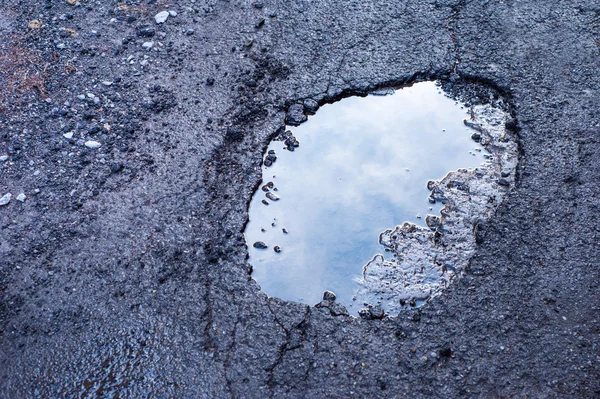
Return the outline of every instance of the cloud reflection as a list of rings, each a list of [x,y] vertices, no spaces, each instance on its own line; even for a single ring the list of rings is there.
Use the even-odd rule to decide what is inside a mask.
[[[294,152],[284,151],[282,142],[272,142],[269,147],[277,152],[279,158],[272,167],[263,169],[264,182],[273,181],[281,200],[266,206],[261,203],[265,193],[260,190],[255,194],[250,207],[250,221],[245,232],[250,254],[250,262],[254,267],[254,277],[268,295],[294,301],[301,301],[312,305],[320,300],[324,290],[333,290],[342,304],[350,307],[356,287],[353,279],[360,275],[363,266],[383,249],[378,243],[379,232],[407,221],[423,225],[424,219],[416,219],[416,214],[438,213],[439,205],[432,211],[428,210],[426,183],[431,179],[441,179],[449,170],[477,167],[483,160],[481,153],[469,154],[478,145],[470,139],[470,133],[463,124],[466,112],[439,91],[433,82],[424,82],[397,91],[393,95],[348,98],[322,108],[304,124],[292,129],[301,146]],[[265,241],[270,249],[261,250],[251,247],[255,241]],[[278,254],[271,249],[277,244],[283,251]],[[356,304],[348,310],[356,312],[362,304]],[[290,234],[283,234],[281,228],[286,228]]]

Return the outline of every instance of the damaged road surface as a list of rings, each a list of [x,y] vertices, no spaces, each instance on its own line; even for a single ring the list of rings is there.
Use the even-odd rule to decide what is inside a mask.
[[[0,397],[164,398],[232,397],[591,398],[600,396],[599,221],[600,5],[590,1],[426,2],[191,1],[168,4],[152,1],[5,1],[0,6],[0,231]],[[505,198],[486,208],[486,217],[474,221],[470,206],[429,222],[436,226],[460,223],[469,228],[467,261],[447,235],[435,245],[462,268],[447,286],[418,307],[402,306],[393,318],[373,307],[365,318],[349,316],[329,294],[316,307],[267,297],[253,280],[243,233],[248,221],[248,206],[261,178],[261,165],[270,140],[286,125],[299,125],[320,106],[343,98],[427,80],[440,80],[446,93],[477,111],[505,101],[504,129],[519,152],[518,164],[493,171]],[[456,176],[430,184],[433,195],[464,195],[456,183],[470,176]],[[407,243],[398,237],[419,234],[391,226],[380,242],[396,250]],[[365,276],[385,280],[385,268],[375,264]]]

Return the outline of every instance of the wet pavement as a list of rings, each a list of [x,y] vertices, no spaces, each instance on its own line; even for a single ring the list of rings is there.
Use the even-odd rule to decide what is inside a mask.
[[[297,1],[165,3],[133,0],[124,5],[99,1],[3,1],[0,9],[0,141],[0,199],[10,192],[9,203],[0,207],[0,398],[60,397],[162,397],[169,398],[228,397],[592,398],[600,396],[598,245],[600,230],[598,216],[600,65],[600,5],[593,1],[445,1],[369,2]],[[387,318],[375,309],[370,320],[348,316],[332,300],[315,307],[268,298],[252,279],[244,235],[250,201],[261,179],[263,157],[271,139],[287,125],[300,123],[310,109],[381,88],[438,79],[449,94],[469,105],[503,102],[510,119],[504,126],[517,140],[520,158],[514,181],[505,186],[508,195],[488,220],[470,224],[476,248],[461,277],[425,305]],[[174,11],[160,25],[155,18],[162,11]]]

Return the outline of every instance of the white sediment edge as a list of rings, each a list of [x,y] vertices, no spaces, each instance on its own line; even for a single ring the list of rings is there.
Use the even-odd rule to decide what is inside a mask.
[[[380,243],[393,254],[393,259],[386,259],[381,255],[377,255],[364,267],[362,277],[356,280],[360,284],[356,297],[357,303],[381,304],[390,315],[395,315],[403,309],[417,306],[438,295],[458,276],[464,271],[476,248],[475,229],[477,224],[490,218],[513,186],[518,158],[518,148],[515,139],[504,126],[509,117],[503,110],[486,105],[472,107],[471,117],[464,123],[481,135],[481,144],[489,153],[490,158],[486,164],[474,170],[461,169],[448,173],[442,180],[429,182],[428,187],[431,191],[431,196],[445,204],[440,215],[427,215],[428,229],[409,223],[387,230],[380,235]]]

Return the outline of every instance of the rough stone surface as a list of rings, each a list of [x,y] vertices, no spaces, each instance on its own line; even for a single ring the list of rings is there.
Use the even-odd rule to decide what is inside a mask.
[[[427,188],[431,191],[430,202],[441,201],[444,205],[439,215],[426,215],[427,228],[408,223],[387,230],[380,234],[379,241],[394,256],[387,259],[378,254],[363,269],[363,276],[357,280],[360,286],[357,296],[357,303],[382,304],[390,315],[395,315],[413,302],[430,300],[438,295],[463,273],[476,250],[477,227],[487,222],[504,202],[511,186],[509,178],[514,181],[518,157],[516,138],[505,126],[508,116],[500,107],[480,106],[471,107],[468,125],[480,133],[479,142],[487,152],[488,160],[473,170],[461,169],[448,173],[441,181],[427,181]],[[505,178],[498,180],[500,174],[506,174]]]
[[[593,1],[468,1],[460,0],[343,2],[339,1],[187,2],[172,21],[156,26],[153,16],[161,11],[162,2],[134,0],[125,4],[94,0],[78,3],[4,0],[0,10],[0,122],[0,154],[10,156],[0,167],[0,192],[32,192],[25,205],[0,208],[0,397],[171,397],[178,398],[229,397],[592,398],[600,396],[598,341],[600,328],[598,267],[600,144],[599,5]],[[334,306],[310,307],[266,297],[252,279],[242,233],[247,217],[247,205],[261,177],[260,168],[268,141],[283,128],[289,107],[311,97],[321,105],[346,96],[433,78],[442,79],[445,90],[473,106],[490,101],[490,88],[507,99],[512,119],[505,126],[515,134],[521,155],[511,191],[490,219],[475,226],[476,249],[462,276],[425,306],[380,319],[353,318]],[[101,128],[92,137],[103,145],[94,151],[82,145],[93,125]],[[144,51],[140,45],[151,37],[156,43],[152,52]],[[26,25],[35,18],[44,23],[35,30]],[[124,165],[118,174],[110,170],[115,162]],[[74,130],[71,140],[62,135]]]

